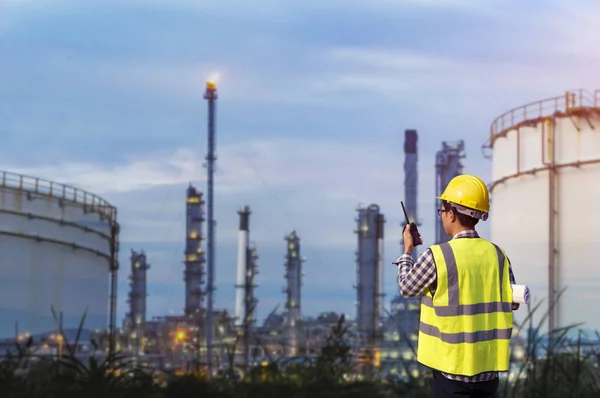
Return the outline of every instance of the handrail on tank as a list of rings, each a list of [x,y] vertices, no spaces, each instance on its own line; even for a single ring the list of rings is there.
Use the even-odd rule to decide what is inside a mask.
[[[558,112],[563,113],[583,108],[596,108],[600,107],[600,90],[597,90],[592,93],[582,89],[568,91],[562,95],[549,98],[529,103],[512,109],[498,116],[491,124],[489,140],[484,144],[484,148],[492,148],[496,139],[505,135],[507,131],[515,127],[528,121],[534,121],[551,116]]]
[[[35,177],[2,171],[0,171],[0,188],[10,188],[63,200],[83,205],[91,211],[99,214],[109,219],[113,224],[116,220],[116,208],[103,199],[95,195],[81,189],[55,182]]]

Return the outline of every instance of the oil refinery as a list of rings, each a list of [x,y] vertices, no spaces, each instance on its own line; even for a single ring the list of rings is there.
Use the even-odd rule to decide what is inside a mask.
[[[231,313],[213,303],[215,274],[214,183],[217,88],[209,81],[205,95],[208,105],[207,194],[190,184],[185,193],[185,235],[181,292],[186,302],[181,314],[149,317],[145,300],[153,292],[146,286],[152,262],[141,247],[130,252],[128,310],[120,328],[116,327],[116,310],[119,234],[116,208],[94,194],[53,182],[2,171],[0,184],[1,244],[4,278],[18,281],[29,289],[11,292],[12,301],[1,318],[15,322],[15,339],[21,339],[24,332],[36,334],[47,344],[57,332],[77,326],[82,312],[87,311],[86,326],[107,351],[126,351],[147,365],[184,371],[207,369],[210,375],[229,365],[231,358],[240,369],[277,358],[315,357],[325,343],[329,329],[338,321],[338,313],[325,311],[314,319],[302,313],[302,281],[304,276],[301,234],[291,230],[281,242],[285,287],[282,292],[283,310],[271,312],[260,326],[256,319],[259,251],[252,238],[250,205],[240,206],[236,271],[235,304]],[[600,90],[590,93],[580,90],[510,110],[493,121],[488,141],[482,147],[492,161],[493,179],[489,184],[494,212],[503,216],[491,218],[492,241],[500,241],[514,263],[523,264],[546,276],[548,295],[553,300],[566,285],[590,276],[575,264],[595,264],[595,256],[577,231],[582,228],[595,229],[596,219],[589,216],[600,201],[600,187],[593,183],[600,168]],[[415,355],[419,325],[420,297],[406,299],[398,295],[397,288],[386,304],[382,272],[387,263],[383,247],[386,218],[378,203],[357,206],[355,221],[356,247],[356,314],[349,323],[349,337],[358,372],[369,377],[376,373],[401,376],[420,374]],[[404,198],[409,221],[421,226],[422,209],[418,209],[418,131],[408,128],[404,133]],[[444,141],[435,156],[435,192],[438,196],[452,178],[464,172],[465,141]],[[572,308],[583,305],[575,293],[567,291],[557,307],[552,307],[547,327],[552,331],[576,320]],[[449,240],[436,217],[434,244]],[[50,305],[57,311],[59,326],[47,316]],[[385,209],[386,213],[399,213],[401,208]]]

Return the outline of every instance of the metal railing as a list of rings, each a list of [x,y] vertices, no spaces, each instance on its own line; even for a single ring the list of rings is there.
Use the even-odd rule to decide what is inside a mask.
[[[484,147],[491,148],[495,140],[499,137],[505,135],[507,131],[521,124],[542,119],[553,115],[557,113],[564,113],[584,108],[596,108],[600,107],[600,90],[596,90],[592,93],[582,89],[567,92],[563,95],[545,99],[520,106],[512,109],[499,116],[492,122],[490,130],[490,136]]]
[[[16,189],[21,191],[50,197],[79,204],[91,211],[99,214],[107,218],[112,223],[116,222],[116,208],[103,199],[95,195],[78,188],[39,178],[2,171],[0,171],[0,188]]]

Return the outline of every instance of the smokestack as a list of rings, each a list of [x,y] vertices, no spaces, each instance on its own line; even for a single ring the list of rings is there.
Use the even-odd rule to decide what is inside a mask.
[[[405,133],[404,154],[405,152],[404,169],[405,178],[404,182],[405,192],[404,197],[406,210],[410,221],[416,223],[419,227],[420,223],[418,220],[417,209],[418,185],[418,156],[417,149],[418,135],[416,130],[412,129],[406,129]],[[415,261],[417,258],[417,250],[413,254]],[[402,225],[404,228],[404,223]]]
[[[247,286],[246,285],[246,275],[249,269],[248,265],[250,260],[249,255],[249,217],[251,213],[249,207],[250,206],[243,206],[238,212],[240,219],[238,239],[238,256],[237,269],[236,292],[236,303],[235,307],[236,325],[240,326],[243,324],[245,315],[244,307]]]

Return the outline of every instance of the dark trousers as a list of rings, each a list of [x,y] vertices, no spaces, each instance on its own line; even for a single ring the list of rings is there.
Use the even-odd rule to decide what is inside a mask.
[[[499,380],[498,378],[488,381],[472,383],[462,382],[451,380],[443,376],[440,371],[433,370],[433,377],[432,381],[433,389],[433,398],[440,398],[462,397],[479,398],[494,398],[499,385]]]

